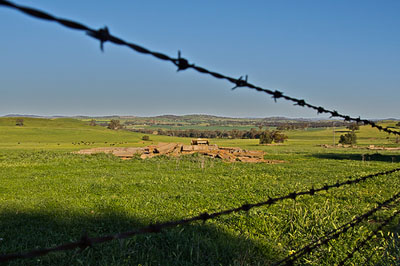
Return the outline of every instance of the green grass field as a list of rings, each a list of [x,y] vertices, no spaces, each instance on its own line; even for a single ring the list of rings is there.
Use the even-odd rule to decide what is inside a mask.
[[[359,148],[322,148],[320,144],[333,144],[332,129],[287,132],[289,139],[284,145],[258,145],[258,140],[217,139],[210,142],[223,146],[237,146],[247,149],[266,150],[266,159],[285,160],[284,164],[261,164],[227,163],[194,155],[177,158],[160,157],[144,160],[137,158],[125,161],[110,155],[101,154],[88,156],[70,153],[83,148],[117,146],[143,146],[159,142],[176,142],[189,143],[190,139],[150,135],[150,141],[141,141],[143,134],[121,131],[114,131],[97,126],[88,126],[86,122],[72,119],[42,119],[24,118],[24,127],[15,126],[15,118],[0,118],[0,253],[18,252],[31,249],[56,246],[65,242],[78,240],[84,233],[92,237],[129,230],[153,223],[183,218],[265,200],[271,197],[345,180],[400,167],[400,151],[372,151],[364,148],[369,145],[395,146],[394,137],[363,126],[358,133]],[[137,236],[126,240],[109,242],[81,251],[58,252],[32,259],[14,261],[9,265],[270,265],[310,242],[374,207],[376,203],[389,198],[400,190],[400,172],[310,196],[302,196],[295,200],[283,201],[269,207],[254,208],[247,213],[233,214],[208,221],[166,230],[158,234]],[[340,237],[297,261],[297,265],[333,265],[345,257],[347,253],[397,207],[380,212]],[[382,232],[383,237],[373,240],[350,260],[353,265],[369,263],[376,265],[398,264],[399,254],[398,219]],[[336,132],[336,142],[341,133]]]

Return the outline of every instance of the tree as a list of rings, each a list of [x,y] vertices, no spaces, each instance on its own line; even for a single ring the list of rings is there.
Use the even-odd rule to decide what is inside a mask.
[[[18,118],[17,120],[16,118],[16,126],[24,126],[24,120],[22,118]]]
[[[357,139],[356,135],[354,131],[350,132],[344,135],[341,135],[339,141],[340,144],[346,144],[351,145],[356,144]]]
[[[142,138],[143,141],[149,141],[149,136],[147,135],[143,135]]]
[[[288,136],[283,133],[282,133],[278,131],[273,131],[272,133],[272,137],[275,143],[283,143],[287,138],[288,140]]]
[[[354,123],[350,124],[347,128],[352,131],[359,130],[360,128],[358,124],[357,123]]]
[[[400,127],[400,122],[399,122],[395,125],[398,127]]]
[[[115,120],[113,119],[109,122],[108,127],[108,128],[113,130],[117,130],[121,128],[121,125],[119,120]]]
[[[262,144],[271,144],[273,141],[272,135],[270,131],[266,130],[265,131],[261,133],[260,138],[260,139],[259,143]]]
[[[91,126],[96,126],[96,120],[92,119],[89,124]]]
[[[259,137],[259,132],[255,129],[257,128],[251,128],[250,132],[249,133],[249,137],[252,139],[256,139],[257,137],[258,135]]]
[[[272,142],[279,143],[283,143],[287,138],[288,140],[288,136],[283,133],[279,131],[271,131],[267,130],[263,132],[262,132],[260,136],[260,144],[271,144]]]

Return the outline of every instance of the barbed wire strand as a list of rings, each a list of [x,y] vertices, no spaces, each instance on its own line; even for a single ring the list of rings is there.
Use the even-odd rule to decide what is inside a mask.
[[[342,266],[346,263],[346,262],[354,256],[355,252],[360,252],[360,249],[369,241],[375,236],[377,236],[379,231],[380,231],[392,221],[396,216],[400,214],[400,210],[398,210],[388,218],[382,222],[382,224],[377,228],[370,233],[367,238],[366,238],[362,241],[355,247],[353,249],[351,252],[348,252],[347,256],[337,265]]]
[[[205,221],[221,216],[243,211],[247,212],[253,208],[272,205],[280,201],[291,199],[295,200],[298,196],[307,195],[313,196],[317,193],[346,185],[356,184],[371,178],[379,176],[386,175],[400,171],[400,167],[392,170],[368,175],[355,179],[328,185],[327,184],[317,189],[312,188],[306,191],[296,192],[290,193],[284,196],[269,198],[268,200],[256,203],[244,204],[239,207],[224,210],[212,213],[205,212],[193,217],[159,223],[151,224],[145,227],[130,231],[114,234],[98,237],[90,238],[86,235],[81,237],[80,241],[66,243],[55,247],[33,250],[21,253],[13,253],[0,255],[0,262],[4,262],[19,259],[31,258],[45,255],[51,252],[54,252],[70,250],[78,248],[84,249],[93,245],[119,239],[123,239],[131,237],[135,235],[154,233],[158,233],[167,228],[176,227],[180,225],[185,225],[197,221]]]
[[[389,204],[397,201],[400,197],[400,192],[389,199],[381,203],[378,203],[378,205],[361,215],[356,217],[350,221],[335,229],[327,233],[323,236],[312,242],[302,248],[291,254],[275,264],[273,265],[293,265],[296,260],[310,253],[319,247],[328,244],[331,240],[336,239],[341,235],[345,233],[350,229],[353,228],[363,221],[376,212],[380,210],[384,207],[388,207]],[[389,207],[394,207],[393,205]]]
[[[6,0],[0,0],[0,5],[15,9],[30,16],[44,20],[56,22],[70,29],[84,31],[90,36],[100,41],[100,48],[103,52],[105,42],[110,42],[119,45],[128,47],[137,52],[143,54],[151,55],[156,58],[164,61],[168,61],[172,63],[178,68],[177,71],[192,69],[200,73],[210,75],[215,78],[229,81],[234,85],[233,89],[240,87],[244,87],[269,94],[275,101],[282,98],[295,104],[296,105],[313,109],[319,114],[323,113],[332,115],[331,117],[341,118],[345,121],[353,121],[361,124],[368,125],[390,134],[400,135],[400,131],[392,130],[387,127],[379,125],[373,121],[367,119],[363,119],[342,114],[335,110],[330,110],[323,107],[310,104],[303,99],[287,96],[283,92],[276,90],[266,89],[247,82],[247,75],[245,79],[242,77],[236,78],[230,77],[220,73],[212,71],[189,62],[188,60],[182,57],[180,51],[178,51],[178,57],[174,58],[162,53],[152,51],[144,47],[124,40],[111,34],[110,33],[107,27],[96,30],[89,27],[81,23],[70,20],[57,17],[37,9],[19,5]]]

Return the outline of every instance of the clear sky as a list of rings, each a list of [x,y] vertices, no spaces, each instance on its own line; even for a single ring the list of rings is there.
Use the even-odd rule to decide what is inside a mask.
[[[73,0],[65,1],[43,0],[14,0],[19,4],[35,7],[49,12],[57,16],[76,20],[95,28],[107,26],[111,33],[148,48],[175,56],[178,50],[193,63],[234,77],[248,74],[250,82],[265,88],[278,89],[291,96],[347,114],[364,118],[400,118],[400,0],[373,1],[363,0],[300,1],[296,0],[256,1],[213,0],[193,1],[137,1]],[[37,20],[5,7],[0,7],[0,116],[12,113],[47,115],[111,115],[208,114],[241,117],[285,116],[290,117],[319,117],[314,112],[280,100],[276,104],[268,95],[242,88],[231,91],[232,85],[189,70],[177,73],[173,65],[106,42],[104,54],[100,51],[98,42],[82,33],[63,28],[58,24]]]

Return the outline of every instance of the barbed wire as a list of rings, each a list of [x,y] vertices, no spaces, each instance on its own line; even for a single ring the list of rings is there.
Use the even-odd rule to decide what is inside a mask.
[[[317,111],[317,114],[329,114],[333,117],[341,118],[345,121],[353,121],[359,124],[369,125],[379,130],[391,134],[400,135],[400,131],[396,131],[380,125],[371,120],[352,117],[348,115],[342,114],[335,110],[330,110],[323,107],[314,105],[307,103],[304,99],[300,99],[285,95],[282,91],[266,89],[247,82],[247,74],[245,79],[242,77],[236,78],[230,77],[220,73],[212,71],[189,62],[188,60],[182,57],[180,51],[178,51],[178,57],[174,58],[162,53],[152,51],[144,47],[124,40],[111,34],[106,26],[103,28],[96,30],[89,27],[79,22],[74,21],[57,17],[37,9],[32,8],[19,5],[6,0],[0,0],[0,5],[12,8],[31,16],[39,19],[56,22],[70,29],[84,31],[90,36],[100,41],[100,48],[103,52],[105,42],[110,42],[119,45],[126,46],[139,53],[151,55],[156,58],[164,61],[168,61],[172,63],[178,68],[177,71],[192,69],[200,73],[207,74],[215,78],[229,81],[234,85],[233,89],[240,87],[244,87],[269,94],[275,101],[281,98],[302,107],[306,107]]]
[[[398,210],[388,218],[386,220],[382,221],[382,224],[377,228],[370,233],[367,238],[366,238],[362,241],[355,247],[354,247],[352,251],[348,253],[346,257],[337,265],[340,266],[344,265],[347,261],[353,257],[355,252],[359,252],[362,247],[370,240],[375,236],[377,235],[379,231],[380,231],[392,221],[396,216],[400,214],[400,210]]]
[[[312,188],[306,191],[297,192],[293,192],[283,196],[273,198],[269,197],[268,200],[256,203],[244,204],[239,207],[224,210],[212,213],[205,212],[193,217],[159,223],[151,224],[145,227],[130,231],[114,234],[98,237],[90,238],[86,235],[82,236],[79,241],[66,243],[55,247],[33,250],[22,253],[13,253],[0,255],[0,262],[5,262],[18,259],[32,258],[45,255],[51,252],[56,252],[70,250],[78,248],[83,249],[90,247],[95,244],[107,242],[118,239],[123,239],[142,234],[157,233],[161,232],[163,229],[175,227],[188,224],[197,221],[205,222],[208,220],[221,216],[240,212],[242,211],[247,212],[256,207],[270,206],[280,201],[291,199],[295,200],[298,196],[307,195],[314,196],[315,194],[323,191],[327,191],[333,188],[338,188],[342,186],[356,184],[371,178],[379,176],[386,175],[400,171],[400,167],[392,170],[368,175],[355,179],[329,185],[325,185],[317,189]]]
[[[389,199],[383,202],[378,204],[376,207],[371,209],[365,213],[361,215],[356,217],[350,221],[335,229],[327,233],[323,236],[312,242],[283,259],[274,265],[292,265],[298,259],[310,253],[314,250],[321,246],[328,244],[332,240],[337,239],[341,235],[345,233],[352,228],[353,228],[363,221],[376,212],[380,210],[384,207],[388,207],[389,204],[394,202],[400,198],[400,192]]]
[[[323,113],[329,114],[333,117],[338,117],[348,121],[352,121],[369,125],[385,132],[400,135],[400,131],[394,131],[376,124],[375,122],[365,119],[357,118],[342,114],[334,110],[329,110],[323,107],[310,104],[304,100],[288,96],[277,90],[266,89],[249,83],[247,77],[233,78],[190,63],[187,59],[181,57],[180,50],[176,59],[162,53],[152,51],[139,45],[125,41],[118,37],[111,35],[107,27],[102,28],[98,30],[93,29],[81,23],[66,19],[59,18],[39,10],[18,5],[6,0],[0,0],[0,5],[9,7],[20,11],[35,18],[56,22],[65,27],[76,30],[84,31],[90,36],[100,41],[100,49],[104,51],[104,43],[108,41],[117,45],[126,46],[139,53],[151,55],[161,60],[173,63],[180,71],[188,69],[192,69],[201,73],[210,75],[215,78],[229,81],[235,85],[232,89],[240,87],[245,87],[272,95],[274,100],[281,99],[293,102],[296,105],[309,108],[316,110],[318,114]],[[280,197],[270,198],[266,201],[249,204],[244,204],[239,207],[216,212],[210,214],[206,212],[190,218],[153,224],[135,230],[98,237],[90,238],[86,235],[81,237],[80,241],[66,243],[55,247],[33,250],[26,252],[0,255],[0,262],[4,262],[17,259],[38,257],[53,252],[70,250],[78,248],[85,249],[93,245],[118,239],[125,239],[139,234],[158,233],[164,229],[188,224],[197,221],[201,221],[205,222],[210,219],[242,211],[248,212],[252,208],[272,205],[282,200],[291,199],[295,200],[298,196],[307,195],[313,196],[316,193],[347,185],[355,184],[377,176],[384,175],[400,171],[400,168],[388,171],[370,175],[355,179],[330,185],[324,185],[323,187],[300,192],[294,192]],[[384,206],[383,203],[368,212],[354,219],[350,222],[327,234],[324,239],[320,239],[314,244],[304,249],[304,254],[299,252],[294,254],[289,261],[293,261],[299,257],[326,243],[338,237]],[[352,251],[358,251],[377,231],[377,229],[357,247]],[[388,203],[398,198],[400,194],[396,194],[396,196],[384,203]],[[381,228],[393,219],[394,215],[379,227]],[[346,257],[343,263],[353,255]]]

